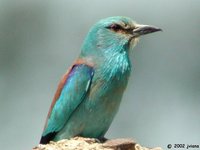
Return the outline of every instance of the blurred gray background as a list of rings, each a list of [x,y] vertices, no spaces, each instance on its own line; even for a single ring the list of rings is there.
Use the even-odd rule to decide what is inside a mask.
[[[110,16],[114,16],[118,15],[131,17],[139,23],[156,25],[165,31],[142,37],[139,43],[135,48],[131,56],[131,58],[134,68],[119,111],[112,125],[106,135],[107,138],[128,137],[133,138],[143,145],[151,147],[156,146],[160,146],[166,149],[167,144],[200,144],[200,120],[199,116],[200,112],[200,0],[153,0],[149,1],[145,0],[98,0],[86,0],[82,1],[72,0],[59,0],[55,1],[41,0],[0,0],[0,113],[0,147],[8,150],[19,149],[30,149],[38,144],[42,131],[50,104],[56,90],[59,79],[65,72],[79,53],[80,47],[86,34],[91,26],[100,19]]]

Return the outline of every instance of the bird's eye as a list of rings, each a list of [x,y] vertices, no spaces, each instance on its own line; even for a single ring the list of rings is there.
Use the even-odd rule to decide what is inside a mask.
[[[120,25],[116,24],[113,24],[108,27],[106,28],[116,31],[122,30],[122,27]]]

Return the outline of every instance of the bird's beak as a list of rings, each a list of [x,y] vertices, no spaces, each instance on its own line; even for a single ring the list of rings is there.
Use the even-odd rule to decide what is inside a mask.
[[[134,28],[132,33],[133,35],[133,37],[139,37],[139,36],[151,33],[159,31],[161,31],[163,30],[159,28],[154,26],[147,25],[143,25],[137,24],[135,28]]]

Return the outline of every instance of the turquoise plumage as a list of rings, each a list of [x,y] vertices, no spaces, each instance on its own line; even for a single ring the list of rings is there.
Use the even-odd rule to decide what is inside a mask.
[[[91,137],[100,139],[103,138],[117,112],[125,89],[127,85],[131,70],[131,64],[129,58],[129,53],[138,40],[138,36],[162,30],[152,26],[140,25],[131,20],[130,18],[117,16],[118,17],[111,17],[101,20],[94,25],[89,32],[82,46],[80,55],[72,66],[63,77],[60,82],[49,111],[40,143],[45,144],[51,140],[56,141],[66,138],[68,139],[75,136]]]

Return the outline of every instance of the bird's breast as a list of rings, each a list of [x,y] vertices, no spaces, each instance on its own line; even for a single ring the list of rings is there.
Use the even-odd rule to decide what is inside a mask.
[[[130,66],[127,65],[127,68],[124,68],[124,66],[119,66],[121,65],[120,63],[117,67],[117,64],[114,66],[108,66],[104,69],[103,70],[101,69],[95,71],[91,86],[89,92],[88,97],[90,102],[89,102],[91,107],[93,105],[97,106],[100,105],[103,107],[114,107],[118,105],[121,100],[123,93],[126,88],[130,74]]]
[[[100,62],[98,66],[95,67],[94,75],[90,87],[87,97],[87,99],[85,102],[85,108],[88,112],[88,118],[90,115],[92,119],[94,114],[100,117],[98,119],[97,123],[98,122],[103,122],[108,125],[116,113],[119,107],[124,91],[126,88],[130,74],[131,70],[131,67],[130,62],[126,53],[122,53],[120,54],[112,55],[112,57],[109,57]],[[98,115],[101,114],[100,116]]]

